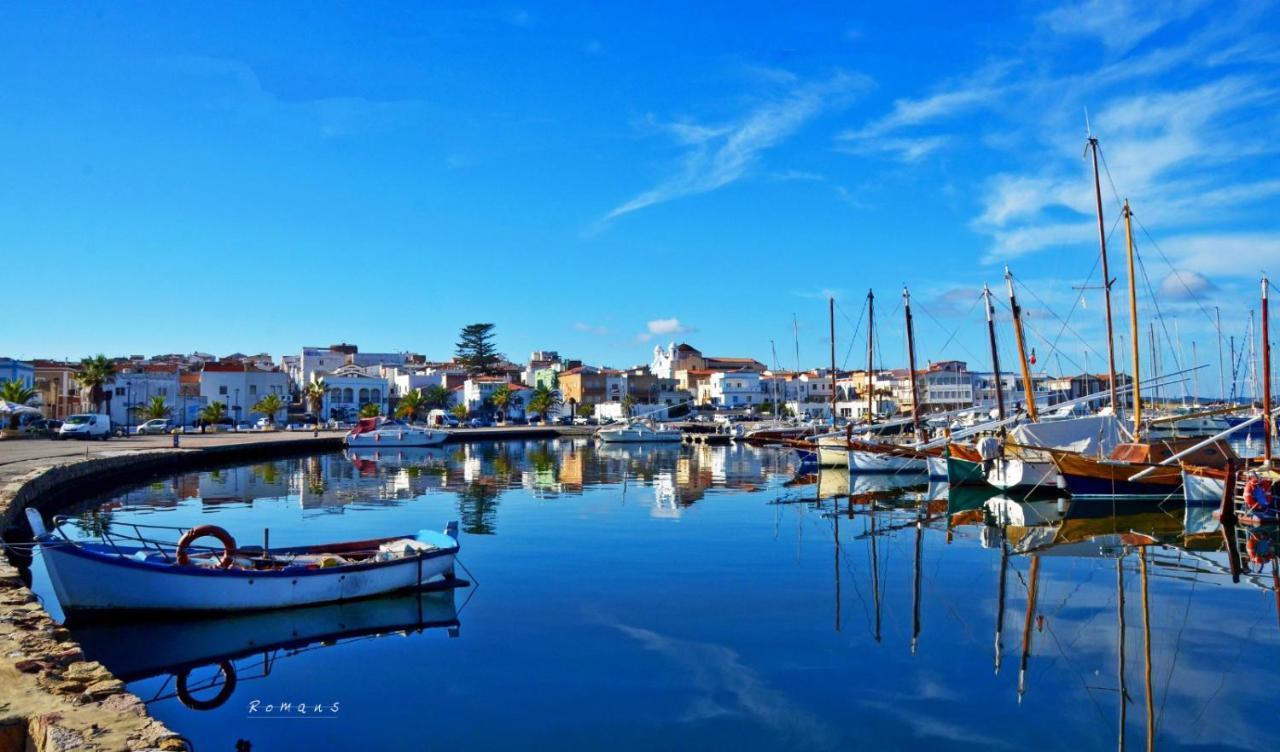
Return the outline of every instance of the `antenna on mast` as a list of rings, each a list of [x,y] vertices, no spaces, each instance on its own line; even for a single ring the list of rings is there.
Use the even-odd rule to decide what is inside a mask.
[[[1084,114],[1086,126],[1086,133],[1087,137],[1091,138],[1092,136],[1087,106],[1084,106]]]

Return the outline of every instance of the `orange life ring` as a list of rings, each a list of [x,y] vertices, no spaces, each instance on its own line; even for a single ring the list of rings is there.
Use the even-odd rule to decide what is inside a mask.
[[[1246,547],[1250,561],[1256,565],[1260,565],[1274,558],[1274,543],[1268,535],[1258,532],[1252,532],[1247,540]]]
[[[1269,509],[1273,508],[1272,500],[1268,483],[1263,482],[1257,475],[1250,475],[1244,489],[1244,500],[1248,510]],[[1257,498],[1260,492],[1261,499]]]
[[[220,527],[206,524],[197,526],[186,532],[178,541],[176,553],[176,557],[178,565],[186,565],[190,563],[190,558],[186,550],[194,540],[208,536],[218,539],[224,545],[223,554],[219,564],[220,569],[228,569],[234,562],[234,554],[237,548],[236,541],[227,531]]]

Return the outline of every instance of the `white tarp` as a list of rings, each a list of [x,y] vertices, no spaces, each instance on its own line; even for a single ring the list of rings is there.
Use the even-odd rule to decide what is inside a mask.
[[[1119,443],[1123,441],[1119,422],[1113,414],[1024,424],[1014,429],[1011,433],[1014,442],[1022,445],[1066,450],[1088,455],[1107,454]]]

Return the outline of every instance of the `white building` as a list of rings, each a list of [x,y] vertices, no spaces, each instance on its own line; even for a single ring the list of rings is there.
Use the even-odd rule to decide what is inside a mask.
[[[380,413],[385,414],[387,409],[388,383],[384,378],[369,376],[360,366],[347,365],[323,375],[326,388],[326,396],[322,409],[322,419],[329,420],[351,421],[356,419],[361,408],[368,404],[377,405]]]
[[[522,419],[526,417],[528,403],[533,391],[521,384],[509,382],[504,377],[487,377],[479,376],[466,379],[462,389],[462,401],[471,412],[480,412],[486,410],[493,394],[501,388],[505,386],[510,392],[506,410],[506,418],[511,419]]]
[[[765,395],[761,386],[760,374],[754,371],[740,370],[729,372],[718,372],[711,374],[705,385],[707,400],[710,404],[727,408],[754,407],[764,401]]]
[[[281,423],[285,420],[290,389],[288,376],[282,371],[261,369],[245,363],[224,362],[220,363],[206,363],[200,374],[200,395],[207,403],[220,402],[226,406],[227,415],[238,423],[256,421],[263,414],[253,410],[253,406],[270,393],[279,396],[283,406],[273,417],[276,423]]]
[[[109,413],[113,425],[131,426],[139,423],[135,408],[146,404],[156,397],[163,399],[174,418],[182,418],[179,397],[180,376],[176,368],[171,370],[152,369],[133,372],[119,372],[104,387],[104,392],[110,396],[108,405]]]

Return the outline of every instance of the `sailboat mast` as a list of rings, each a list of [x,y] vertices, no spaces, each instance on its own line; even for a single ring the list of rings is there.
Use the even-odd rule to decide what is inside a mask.
[[[1003,421],[1006,415],[1005,409],[1001,371],[996,337],[994,308],[991,293],[988,286],[984,282],[983,295],[985,302],[994,380],[996,388],[996,396],[998,419]]]
[[[1118,410],[1113,323],[1112,307],[1110,294],[1112,281],[1109,275],[1108,257],[1106,246],[1106,234],[1104,222],[1098,162],[1098,140],[1090,136],[1088,142],[1092,157],[1101,258],[1108,348],[1108,365],[1110,401],[1114,413]]]
[[[867,299],[868,313],[867,346],[867,423],[874,423],[874,330],[874,290],[869,290]]]
[[[1143,617],[1144,645],[1144,683],[1146,706],[1147,740],[1146,749],[1150,752],[1154,751],[1155,727],[1155,721],[1151,653],[1151,629],[1148,588],[1148,570],[1145,549],[1140,549],[1139,554],[1139,562],[1142,591],[1141,598]]]
[[[908,289],[904,285],[903,292],[903,298],[908,354],[909,381],[910,385],[912,402],[912,421],[917,441],[925,441],[921,424],[921,408],[917,384],[913,324],[910,303],[910,297]]]
[[[1124,556],[1116,558],[1117,580],[1118,657],[1119,699],[1119,706],[1120,710],[1118,748],[1122,752],[1125,746],[1127,704],[1128,696],[1125,670],[1126,664],[1126,625],[1125,614],[1124,563]]]
[[[1017,302],[1013,286],[1011,271],[1006,267],[1005,276],[1010,302],[1021,369],[1028,417],[1033,421],[1037,422],[1038,418],[1034,396],[1034,388],[1027,356],[1024,335],[1021,318],[1021,309]]]
[[[1126,236],[1129,284],[1129,300],[1131,324],[1132,359],[1133,436],[1135,441],[1141,441],[1141,429],[1142,407],[1140,371],[1140,341],[1138,315],[1134,248],[1131,223],[1132,214],[1126,197],[1123,208]],[[1112,386],[1113,411],[1115,408],[1115,373],[1111,374]]]
[[[1007,576],[1009,553],[1006,528],[1002,524],[1001,531],[1001,554],[1000,573],[998,583],[997,606],[997,613],[995,629],[995,673],[999,675],[1002,659],[1002,640],[1004,624],[1007,581]]]
[[[835,329],[834,302],[834,297],[830,297],[829,302],[830,355],[831,418],[831,425],[834,427],[836,423],[836,352]]]
[[[1017,691],[1019,705],[1027,687],[1025,683],[1031,650],[1031,631],[1033,627],[1038,594],[1039,556],[1032,553],[1031,558],[1027,599],[1023,630],[1022,648]]]
[[[1217,337],[1219,360],[1218,364],[1220,387],[1219,391],[1220,399],[1225,400],[1227,396],[1225,381],[1225,377],[1223,355],[1223,345],[1220,314],[1219,306],[1215,306],[1215,326]]]
[[[1273,458],[1272,443],[1274,439],[1271,392],[1271,357],[1269,337],[1269,300],[1268,296],[1269,284],[1268,278],[1264,275],[1261,282],[1261,328],[1262,350],[1262,375],[1263,445],[1265,466],[1270,469]]]

